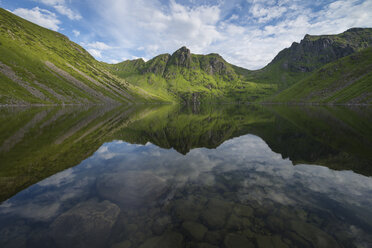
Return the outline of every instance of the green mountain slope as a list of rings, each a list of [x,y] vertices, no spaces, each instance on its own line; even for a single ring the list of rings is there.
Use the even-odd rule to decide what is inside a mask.
[[[292,85],[302,79],[310,75],[314,71],[326,64],[332,62],[368,47],[372,46],[372,28],[352,28],[340,34],[334,35],[322,35],[318,36],[306,35],[300,43],[294,42],[290,47],[283,50],[265,67],[263,69],[251,72],[249,79],[255,82],[274,83],[278,85],[280,89],[284,89]]]
[[[137,60],[125,61],[121,63],[106,66],[115,74],[138,86],[172,101],[190,102],[211,101],[237,102],[242,101],[252,101],[269,95],[276,91],[276,85],[272,84],[258,84],[246,79],[250,71],[230,64],[217,54],[201,55],[191,54],[189,49],[182,47],[171,55],[169,54],[162,54],[146,62],[141,59]]]
[[[116,76],[111,73],[80,46],[70,40],[62,34],[46,29],[25,20],[1,8],[0,11],[0,104],[70,104],[103,103],[127,103],[159,100],[158,98]]]
[[[326,65],[312,74],[308,77],[282,92],[273,98],[273,102],[298,102],[305,103],[309,102],[322,103],[333,103],[338,104],[342,103],[353,104],[372,104],[372,48],[367,48],[359,52],[333,62]]]
[[[361,51],[372,45],[372,28],[354,28],[337,35],[306,36],[300,43],[293,43],[291,47],[283,50],[264,69],[252,71],[229,64],[219,54],[198,55],[192,53],[184,46],[172,54],[162,54],[146,62],[141,59],[126,61],[112,65],[97,61],[84,49],[61,34],[41,27],[14,15],[4,9],[0,9],[0,104],[100,104],[154,102],[177,102],[188,103],[211,102],[240,102],[271,101],[272,96],[296,84],[291,90],[286,90],[273,99],[277,102],[365,103],[371,103],[371,89],[369,85],[371,80],[369,58],[371,50]],[[362,52],[354,57],[343,58],[358,52]],[[323,65],[327,66],[318,71]]]

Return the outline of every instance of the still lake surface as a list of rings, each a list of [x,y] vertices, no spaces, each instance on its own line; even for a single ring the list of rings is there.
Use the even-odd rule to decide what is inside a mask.
[[[268,106],[222,105],[185,107],[169,105],[156,106],[66,107],[0,108],[0,247],[111,247],[116,248],[187,247],[372,247],[372,109],[365,107]]]

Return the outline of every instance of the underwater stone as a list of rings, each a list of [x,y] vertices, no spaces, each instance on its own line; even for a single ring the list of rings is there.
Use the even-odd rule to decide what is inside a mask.
[[[161,236],[159,236],[153,237],[144,242],[139,248],[180,248],[182,247],[183,237],[180,233],[174,232],[168,232]]]
[[[288,246],[288,245],[284,243],[280,237],[280,236],[277,235],[273,236],[257,235],[256,238],[257,243],[259,248],[264,248],[268,247],[277,248],[287,248]]]
[[[102,202],[98,202],[97,200],[92,200],[80,203],[71,209],[61,215],[52,223],[51,228],[52,236],[59,247],[67,247],[71,248],[76,247],[103,247],[110,234],[112,228],[120,212],[120,210],[118,206],[106,200]]]
[[[195,239],[200,241],[204,238],[205,234],[207,231],[208,230],[204,225],[194,222],[186,221],[188,222],[184,222],[182,226],[183,228],[189,236]]]
[[[250,241],[244,236],[236,234],[232,234],[232,233],[226,236],[224,243],[227,248],[233,248],[242,247],[246,248],[255,247],[253,243]]]
[[[253,209],[251,207],[244,205],[238,204],[236,205],[235,205],[234,209],[234,213],[238,216],[247,217],[251,217],[253,214]]]
[[[251,223],[249,219],[248,218],[240,217],[236,216],[235,214],[231,214],[227,222],[226,228],[228,229],[237,230],[242,230],[250,227],[251,225]]]
[[[231,203],[218,199],[212,199],[208,201],[207,208],[202,212],[201,218],[206,225],[211,229],[221,229],[225,224],[227,217],[231,211],[232,205]]]
[[[121,242],[113,245],[113,246],[110,247],[112,248],[131,248],[132,244],[129,240],[128,240]]]

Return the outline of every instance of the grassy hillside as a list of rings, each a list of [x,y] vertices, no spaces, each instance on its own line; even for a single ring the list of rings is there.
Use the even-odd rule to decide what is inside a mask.
[[[339,104],[344,103],[351,104],[355,103],[372,104],[372,48],[366,48],[366,49],[326,65],[316,71],[308,77],[289,88],[272,98],[272,101],[277,102],[323,103],[330,103]]]
[[[183,47],[172,54],[162,54],[146,62],[139,60],[125,61],[121,63],[113,65],[107,65],[113,73],[146,90],[169,100],[189,103],[192,102],[233,102],[252,101],[269,95],[276,91],[276,85],[270,84],[258,84],[251,81],[247,80],[248,70],[234,66],[225,61],[221,56],[217,54],[201,55],[191,54],[187,48]]]
[[[1,8],[0,11],[0,104],[59,104],[104,103],[127,103],[159,100],[157,97],[128,83],[124,80],[115,76],[107,70],[87,52],[80,46],[61,34],[41,27],[25,20]]]
[[[329,63],[359,51],[365,48],[372,46],[372,28],[352,28],[340,34],[334,35],[306,35],[300,43],[294,42],[290,47],[283,50],[274,58],[272,62],[262,69],[250,73],[249,79],[255,82],[272,83],[277,84],[280,90],[287,88],[304,78],[312,74],[312,72]]]
[[[341,34],[316,36],[306,35],[300,43],[293,43],[291,47],[280,52],[269,65],[260,70],[252,71],[229,64],[218,54],[199,55],[193,54],[184,46],[172,54],[162,54],[146,62],[141,59],[126,61],[112,65],[97,61],[84,49],[61,34],[41,27],[14,15],[4,9],[0,9],[0,104],[22,105],[35,104],[97,104],[159,102],[197,103],[204,102],[252,102],[265,100],[298,83],[294,87],[283,92],[273,99],[277,102],[364,103],[371,103],[370,70],[370,50],[361,51],[372,45],[372,28],[353,28]],[[357,52],[365,53],[344,60],[342,59]],[[327,66],[318,71],[323,65]]]

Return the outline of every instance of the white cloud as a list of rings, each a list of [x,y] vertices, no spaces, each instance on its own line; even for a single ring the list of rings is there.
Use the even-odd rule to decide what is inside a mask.
[[[99,59],[102,58],[102,52],[96,49],[87,49],[88,52],[94,57]]]
[[[79,20],[82,18],[80,14],[77,12],[66,6],[66,1],[64,0],[38,0],[39,2],[52,7],[56,10],[59,14],[67,16],[70,20]]]
[[[94,43],[90,43],[86,44],[86,46],[93,49],[102,50],[107,50],[113,48],[103,42],[92,42]]]
[[[240,13],[226,16],[227,11],[225,5],[231,5],[233,10],[239,10],[237,1],[215,5],[195,5],[191,7],[182,5],[173,0],[167,5],[163,5],[160,1],[140,0],[136,1],[124,0],[108,0],[95,2],[92,6],[99,17],[99,22],[95,22],[92,26],[103,36],[111,38],[116,49],[112,49],[111,53],[106,53],[108,60],[140,56],[150,58],[164,52],[171,53],[185,44],[193,53],[208,53],[215,52],[219,53],[230,62],[251,69],[256,69],[262,67],[272,60],[277,53],[295,41],[300,41],[306,33],[316,34],[333,33],[338,33],[355,26],[372,26],[372,18],[369,18],[372,7],[372,1],[340,0],[324,6],[315,14],[311,6],[320,2],[311,3],[304,1],[289,1],[285,0],[277,1],[249,1],[251,5],[246,12],[247,17]]]
[[[103,42],[101,42],[95,41],[97,42],[87,43],[81,43],[82,46],[86,47],[88,52],[93,56],[99,59],[103,58],[102,53],[104,51],[106,51],[114,48],[108,45]]]
[[[53,6],[56,10],[59,13],[68,17],[69,19],[74,20],[80,20],[82,18],[80,14],[75,12],[69,8],[63,5],[56,5],[54,6]]]
[[[80,35],[80,31],[76,30],[74,30],[72,31],[75,37],[81,36]]]
[[[55,14],[47,10],[39,8],[40,7],[36,7],[32,9],[19,8],[14,10],[13,13],[21,17],[37,24],[46,28],[53,29],[51,30],[57,31],[59,30],[59,26],[61,22],[58,20]]]

